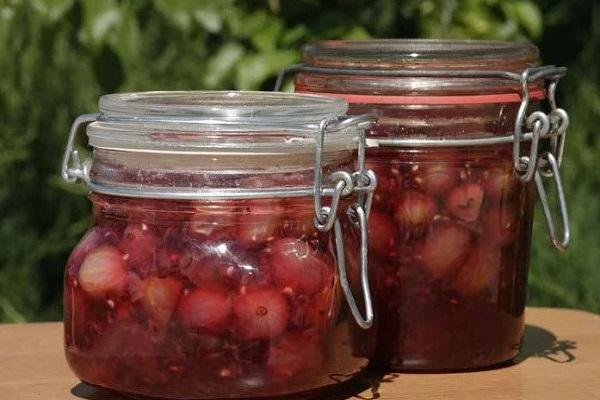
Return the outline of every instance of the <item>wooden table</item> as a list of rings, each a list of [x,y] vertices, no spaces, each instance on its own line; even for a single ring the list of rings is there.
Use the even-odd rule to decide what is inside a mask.
[[[463,399],[508,399],[513,400],[524,399],[565,400],[600,399],[600,315],[573,310],[538,308],[530,308],[527,312],[527,324],[522,352],[513,365],[498,369],[468,373],[438,374],[391,374],[381,377],[370,377],[347,387],[342,397],[389,400],[396,399]],[[58,323],[34,323],[28,324],[0,325],[0,400],[56,400],[75,399],[116,400],[121,398],[110,393],[97,390],[79,382],[70,371],[63,357],[62,325]]]

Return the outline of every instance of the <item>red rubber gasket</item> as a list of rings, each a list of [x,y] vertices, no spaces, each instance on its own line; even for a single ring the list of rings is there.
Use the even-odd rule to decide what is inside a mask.
[[[517,93],[487,94],[483,95],[467,95],[445,96],[409,96],[387,95],[367,95],[339,93],[309,92],[304,91],[301,93],[329,96],[341,98],[353,104],[387,104],[410,105],[457,105],[480,104],[503,103],[510,103],[521,102],[521,96]],[[540,89],[530,91],[530,99],[535,100],[540,100],[545,98],[545,92]]]

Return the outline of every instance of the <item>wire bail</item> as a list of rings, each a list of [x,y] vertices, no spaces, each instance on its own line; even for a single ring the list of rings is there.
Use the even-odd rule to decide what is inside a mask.
[[[570,224],[564,190],[559,170],[562,162],[567,129],[569,125],[569,116],[565,110],[557,107],[556,96],[556,91],[561,74],[557,74],[555,70],[540,68],[525,69],[521,75],[522,91],[522,100],[515,123],[515,130],[513,146],[513,155],[516,175],[524,183],[529,183],[534,177],[536,187],[543,211],[547,230],[550,238],[555,248],[562,252],[568,247],[570,240]],[[548,114],[541,111],[532,112],[525,120],[525,115],[529,102],[529,90],[528,83],[535,79],[550,80],[547,92],[550,110]],[[554,178],[555,188],[557,193],[558,209],[562,225],[562,238],[559,238],[556,230],[543,180],[545,178]],[[532,130],[532,138],[529,156],[520,156],[520,139],[523,125]],[[549,151],[539,154],[539,138],[549,138]]]
[[[564,148],[566,132],[570,120],[566,111],[557,107],[555,95],[559,79],[564,75],[564,71],[558,71],[554,66],[527,68],[521,74],[521,101],[515,122],[513,140],[513,161],[515,173],[523,183],[531,182],[537,170],[539,153],[539,140],[549,138],[551,151],[557,160],[557,166],[561,165]],[[526,116],[527,111],[530,101],[529,84],[539,79],[550,80],[547,92],[550,106],[550,112],[536,111]],[[524,138],[523,127],[531,129],[531,144],[529,156],[521,156],[521,142]],[[547,177],[552,172],[547,170],[542,172]]]
[[[365,316],[363,316],[359,310],[348,281],[344,250],[344,244],[342,228],[339,219],[335,219],[334,230],[337,258],[341,286],[352,314],[361,329],[368,329],[372,326],[374,318],[372,299],[369,286],[368,265],[368,238],[367,231],[368,217],[366,212],[360,204],[356,203],[348,208],[348,212],[356,215],[359,224],[360,240],[360,271],[361,287],[364,297]]]
[[[99,117],[99,113],[92,113],[88,114],[82,114],[75,119],[70,129],[69,135],[62,160],[61,175],[64,180],[69,183],[73,183],[80,179],[87,183],[90,183],[89,172],[90,164],[87,160],[82,163],[79,153],[79,151],[74,149],[76,136],[84,124],[86,125],[97,120]]]
[[[563,189],[562,181],[559,170],[559,162],[552,152],[546,152],[541,155],[539,160],[540,166],[535,174],[535,181],[536,187],[543,211],[547,230],[551,240],[555,247],[560,251],[566,250],[570,242],[570,225],[564,190]],[[558,237],[549,204],[549,200],[543,182],[544,177],[553,177],[558,200],[558,210],[560,215],[562,226],[562,238]],[[543,171],[547,166],[549,174],[544,175]]]
[[[364,329],[371,328],[373,321],[373,309],[368,278],[368,239],[367,234],[368,216],[377,182],[375,173],[371,170],[365,170],[365,130],[373,124],[376,119],[375,114],[365,114],[356,116],[328,119],[324,120],[320,123],[316,140],[314,186],[314,195],[315,227],[322,232],[327,232],[334,228],[338,270],[340,275],[340,283],[351,311],[358,325]],[[334,193],[328,206],[323,206],[322,197],[322,173],[324,137],[329,128],[344,129],[354,125],[359,129],[358,154],[358,170],[351,174],[345,171],[337,171],[329,175],[329,180],[333,182],[335,186]],[[352,225],[358,229],[360,234],[360,269],[361,285],[364,297],[365,317],[361,314],[347,279],[343,233],[337,213],[341,198],[353,194],[357,194],[357,202],[349,206],[346,212],[348,218]]]

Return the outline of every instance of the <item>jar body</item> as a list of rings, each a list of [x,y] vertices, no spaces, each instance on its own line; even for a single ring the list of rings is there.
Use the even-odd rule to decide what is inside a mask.
[[[370,153],[369,164],[378,171],[381,183],[379,196],[375,200],[369,226],[371,263],[376,276],[373,286],[378,318],[377,352],[373,360],[375,367],[399,370],[465,370],[495,365],[511,359],[518,354],[524,323],[524,313],[533,206],[532,185],[522,185],[512,174],[511,148],[494,149],[411,151],[392,149],[379,149]]]
[[[337,383],[330,376],[350,377],[365,366],[368,358],[352,350],[353,330],[358,329],[346,307],[339,285],[333,242],[330,233],[319,233],[313,226],[312,198],[192,201],[139,199],[93,194],[94,224],[73,252],[66,267],[64,296],[66,356],[75,374],[87,383],[131,394],[165,398],[252,398],[299,394],[322,390]],[[345,251],[359,253],[358,243],[348,236]],[[349,276],[358,275],[357,271],[349,271]]]
[[[399,370],[448,371],[483,368],[505,362],[517,356],[523,331],[527,275],[533,213],[533,184],[521,182],[513,172],[512,143],[494,145],[443,147],[381,145],[367,148],[367,167],[377,172],[378,184],[369,223],[369,244],[370,264],[376,277],[373,286],[376,308],[376,328],[372,334],[377,334],[376,354],[371,363],[377,368]],[[456,138],[505,136],[512,132],[518,103],[462,104],[417,104],[385,104],[351,103],[364,93],[346,85],[352,78],[331,76],[326,81],[322,75],[303,72],[296,76],[296,90],[301,92],[336,93],[351,101],[349,113],[375,112],[380,119],[368,135],[372,138]],[[368,83],[371,97],[376,97],[374,77],[355,79]],[[380,89],[388,88],[386,95],[406,95],[406,92],[394,92],[387,82]],[[441,96],[454,94],[438,88],[435,94]],[[415,89],[410,95],[420,94]],[[486,94],[482,88],[477,94]]]

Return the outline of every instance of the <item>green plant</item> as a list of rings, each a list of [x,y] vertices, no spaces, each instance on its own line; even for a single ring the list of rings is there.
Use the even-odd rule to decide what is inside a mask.
[[[62,271],[67,255],[89,223],[89,207],[81,187],[63,184],[58,175],[58,166],[70,123],[76,115],[95,110],[98,96],[107,92],[158,89],[271,89],[277,72],[282,66],[298,61],[301,44],[323,38],[404,37],[460,37],[514,39],[530,38],[540,45],[546,62],[570,65],[572,74],[561,86],[561,103],[570,111],[573,121],[563,173],[570,199],[574,238],[572,249],[564,256],[557,257],[549,246],[538,217],[532,257],[531,300],[533,304],[576,306],[598,311],[600,307],[600,271],[597,267],[600,251],[595,245],[600,232],[600,208],[596,199],[600,183],[600,171],[594,166],[600,146],[592,128],[600,125],[600,66],[597,61],[600,47],[599,6],[587,1],[473,0],[455,1],[334,0],[256,1],[210,0],[0,0],[0,321],[56,319],[60,314]]]

